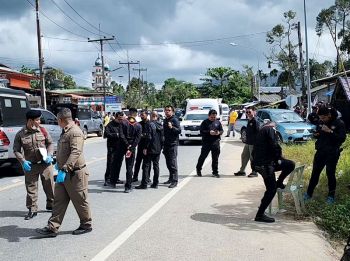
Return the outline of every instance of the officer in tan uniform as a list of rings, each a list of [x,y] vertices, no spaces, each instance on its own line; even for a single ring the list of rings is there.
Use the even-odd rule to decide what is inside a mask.
[[[80,225],[77,229],[73,231],[73,235],[77,235],[89,232],[92,230],[91,224],[92,222],[89,204],[87,200],[88,194],[88,174],[84,157],[83,156],[83,152],[84,138],[81,129],[73,122],[71,111],[67,108],[63,108],[58,114],[58,123],[63,130],[58,143],[56,168],[58,171],[55,187],[55,200],[52,215],[48,222],[48,226],[35,230],[39,233],[49,237],[53,237],[57,236],[58,230],[63,220],[67,207],[71,199],[80,219]]]
[[[38,208],[37,204],[38,196],[38,178],[40,176],[45,194],[47,198],[46,203],[46,209],[51,211],[52,209],[54,198],[54,193],[53,189],[54,185],[53,172],[53,168],[51,164],[53,160],[52,156],[54,148],[52,139],[46,129],[40,125],[41,112],[38,110],[29,110],[26,114],[27,122],[25,127],[24,127],[16,134],[14,142],[13,150],[16,157],[21,164],[25,173],[25,183],[27,192],[26,205],[29,211],[25,218],[27,221],[37,215]]]

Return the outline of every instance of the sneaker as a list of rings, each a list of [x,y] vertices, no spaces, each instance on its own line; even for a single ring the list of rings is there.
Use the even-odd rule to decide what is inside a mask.
[[[158,185],[156,184],[151,184],[150,188],[157,189],[158,189]]]
[[[38,233],[45,236],[50,237],[56,237],[58,233],[55,232],[51,230],[47,227],[43,227],[45,228],[37,228],[36,231]]]
[[[261,215],[255,217],[255,221],[258,222],[271,223],[275,222],[275,219],[267,216],[268,215],[262,214],[264,215],[259,216]]]
[[[177,182],[173,182],[167,187],[170,188],[175,188],[177,186]]]
[[[224,136],[227,137],[229,137],[229,135]]]
[[[304,201],[306,202],[310,200],[311,200],[312,197],[307,194],[307,192],[305,192],[303,196]]]
[[[196,171],[197,175],[197,176],[202,177],[202,174],[200,170],[198,170]]]
[[[87,233],[92,231],[92,228],[91,227],[87,228],[79,227],[71,233],[74,235],[79,235]]]
[[[141,185],[135,187],[135,189],[147,189],[147,185],[145,185],[141,184]]]
[[[250,178],[254,177],[258,177],[258,174],[255,172],[253,172],[249,174],[248,177]]]
[[[24,219],[27,220],[29,220],[35,217],[36,215],[37,217],[37,212],[35,212],[29,211],[25,217]]]
[[[233,174],[236,176],[246,176],[246,173],[241,171],[239,171]]]
[[[330,205],[334,204],[335,201],[334,197],[328,196],[326,202],[326,203]]]
[[[277,188],[284,190],[282,189],[285,189],[286,185],[285,186],[282,182],[278,182],[278,180],[276,184]]]

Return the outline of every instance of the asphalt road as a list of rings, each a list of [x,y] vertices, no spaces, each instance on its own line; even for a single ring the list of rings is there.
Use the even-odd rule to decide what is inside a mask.
[[[90,174],[89,183],[89,199],[91,206],[93,221],[93,232],[79,236],[74,236],[70,233],[79,226],[79,220],[72,205],[70,204],[58,236],[54,238],[41,238],[34,229],[45,226],[51,214],[42,210],[37,217],[27,222],[23,218],[27,211],[25,207],[25,189],[22,177],[9,176],[0,178],[0,260],[282,260],[336,260],[332,249],[313,224],[296,222],[277,217],[276,224],[257,224],[253,219],[263,191],[263,184],[261,178],[250,179],[243,177],[236,178],[231,174],[239,168],[242,144],[239,140],[230,138],[224,141],[219,165],[221,176],[220,180],[211,176],[210,164],[206,165],[203,171],[204,176],[200,178],[195,176],[195,165],[200,152],[199,144],[190,144],[179,147],[179,176],[181,181],[176,189],[171,189],[161,185],[158,190],[150,189],[123,194],[123,184],[114,189],[103,186],[106,155],[105,141],[100,138],[92,138],[87,140],[85,147],[85,155]],[[163,155],[160,163],[161,169],[160,182],[167,180],[168,174]],[[39,208],[45,209],[45,199],[43,191],[40,186]],[[121,178],[125,178],[125,166],[122,166]]]

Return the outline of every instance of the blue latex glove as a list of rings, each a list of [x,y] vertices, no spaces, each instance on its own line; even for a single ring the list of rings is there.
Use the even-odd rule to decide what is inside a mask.
[[[59,168],[57,162],[54,166],[54,169],[57,171],[59,171]]]
[[[67,173],[65,171],[61,170],[59,170],[58,173],[56,180],[56,183],[63,183],[65,179]]]
[[[33,164],[29,161],[25,160],[22,165],[23,165],[23,168],[25,172],[30,172],[31,170],[31,164]]]
[[[45,163],[50,164],[53,162],[53,157],[50,155],[48,155],[45,161]]]

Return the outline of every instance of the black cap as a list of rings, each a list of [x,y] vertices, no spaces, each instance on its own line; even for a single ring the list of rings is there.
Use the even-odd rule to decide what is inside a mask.
[[[30,110],[26,113],[26,117],[27,121],[29,119],[33,119],[40,118],[41,116],[41,111],[39,110]]]

